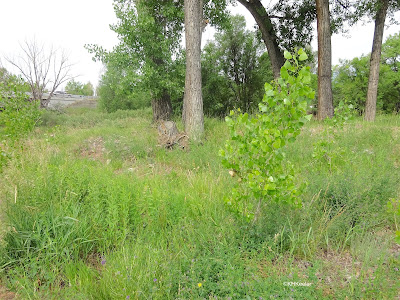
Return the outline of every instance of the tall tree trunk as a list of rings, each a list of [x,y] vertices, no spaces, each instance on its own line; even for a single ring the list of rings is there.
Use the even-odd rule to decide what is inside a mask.
[[[172,105],[169,93],[166,91],[164,91],[161,97],[156,99],[153,99],[151,102],[153,114],[153,122],[157,122],[161,120],[170,120],[172,115]]]
[[[261,32],[263,40],[266,46],[269,55],[274,76],[275,80],[280,77],[280,70],[284,63],[284,59],[283,54],[281,50],[278,45],[277,38],[274,27],[271,20],[260,0],[238,0],[253,16]]]
[[[328,117],[333,117],[334,114],[332,88],[332,69],[331,38],[329,7],[329,0],[316,0],[317,18],[318,48],[318,111],[317,116],[320,121]]]
[[[196,140],[200,139],[204,131],[203,101],[202,96],[201,61],[201,41],[203,17],[203,0],[184,0],[185,26],[186,56],[186,67],[185,88],[183,110],[183,120],[186,132],[192,140]]]
[[[376,109],[377,95],[379,79],[380,62],[382,45],[383,38],[384,26],[385,21],[388,7],[388,0],[379,0],[379,7],[375,19],[375,26],[373,43],[370,61],[370,66],[368,86],[365,115],[364,117],[366,121],[375,121]]]

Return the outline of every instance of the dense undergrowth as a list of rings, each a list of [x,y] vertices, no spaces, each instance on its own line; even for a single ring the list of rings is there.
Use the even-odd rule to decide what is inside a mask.
[[[393,241],[397,221],[395,215],[387,211],[387,201],[399,199],[400,165],[400,120],[398,116],[380,116],[375,123],[366,123],[361,120],[349,121],[343,128],[334,128],[315,122],[306,125],[297,140],[287,150],[288,157],[295,165],[298,183],[307,182],[300,209],[272,203],[264,207],[256,220],[248,221],[231,212],[225,205],[224,198],[229,196],[235,180],[222,166],[217,153],[229,135],[226,123],[215,119],[207,119],[205,143],[191,145],[190,151],[166,150],[157,146],[157,130],[150,122],[150,110],[120,111],[110,114],[87,109],[73,109],[62,115],[47,111],[43,118],[43,124],[27,139],[20,141],[19,150],[2,170],[0,185],[0,198],[2,209],[2,239],[0,251],[0,275],[4,284],[22,299],[302,299],[342,299],[346,298],[391,299],[398,297],[400,271],[399,246]],[[307,286],[293,286],[304,282]]]

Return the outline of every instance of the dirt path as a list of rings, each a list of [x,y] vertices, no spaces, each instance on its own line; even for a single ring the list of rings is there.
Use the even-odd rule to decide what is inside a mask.
[[[0,285],[0,300],[11,300],[15,299],[16,296],[15,293],[13,293],[7,290],[7,289]]]

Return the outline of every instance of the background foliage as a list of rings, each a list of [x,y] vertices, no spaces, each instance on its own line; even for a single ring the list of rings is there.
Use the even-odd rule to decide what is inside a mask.
[[[234,16],[230,18],[230,24],[228,28],[215,34],[215,40],[207,43],[203,49],[202,60],[202,69],[203,91],[204,110],[206,114],[215,116],[224,117],[232,108],[240,108],[244,111],[249,111],[256,108],[258,103],[262,97],[264,83],[271,81],[273,77],[265,47],[256,32],[252,32],[246,29],[246,23],[244,17],[240,16]]]
[[[334,100],[336,105],[342,100],[348,101],[358,110],[361,115],[365,108],[365,101],[368,87],[369,65],[369,55],[364,55],[350,60],[343,60],[339,65],[334,67],[333,74],[333,84]],[[377,109],[385,113],[391,113],[400,111],[400,74],[399,70],[400,64],[400,34],[398,33],[388,37],[382,46],[382,54],[378,90]]]
[[[65,91],[70,94],[77,95],[89,96],[93,96],[94,94],[94,90],[93,85],[89,82],[85,84],[81,83],[74,80],[72,80],[68,82],[65,87]]]

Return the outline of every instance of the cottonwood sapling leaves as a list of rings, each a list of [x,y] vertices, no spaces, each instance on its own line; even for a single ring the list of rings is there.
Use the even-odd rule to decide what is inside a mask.
[[[259,112],[253,115],[243,114],[239,111],[231,112],[230,117],[226,118],[231,137],[226,143],[224,151],[219,151],[223,159],[224,166],[235,170],[239,177],[231,197],[226,201],[237,213],[248,218],[254,214],[253,206],[260,202],[266,204],[272,201],[295,206],[301,205],[300,196],[302,189],[295,179],[294,167],[285,157],[285,148],[288,142],[294,142],[305,122],[311,120],[311,115],[307,115],[307,107],[315,92],[310,87],[311,80],[310,67],[299,65],[298,61],[303,61],[308,58],[306,54],[301,48],[296,55],[285,51],[286,62],[281,69],[281,77],[274,82],[265,84],[265,94],[259,106]]]

